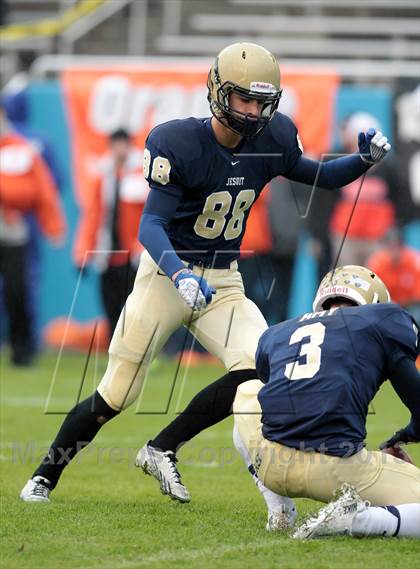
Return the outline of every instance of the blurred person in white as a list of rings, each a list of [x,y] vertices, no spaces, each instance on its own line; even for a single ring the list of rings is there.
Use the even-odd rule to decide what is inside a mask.
[[[93,261],[100,272],[100,288],[101,298],[108,322],[111,337],[127,297],[132,290],[142,247],[138,240],[138,230],[142,211],[149,191],[149,187],[143,176],[143,153],[141,149],[134,146],[129,133],[123,129],[118,129],[109,136],[109,149],[96,166],[92,176],[90,186],[86,189],[85,204],[82,210],[74,247],[74,262],[77,268],[85,274],[87,265]]]
[[[332,245],[332,262],[336,261],[341,265],[354,264],[365,265],[369,257],[383,246],[385,237],[390,228],[395,225],[398,214],[396,209],[397,195],[403,185],[402,180],[396,166],[390,159],[378,166],[367,171],[363,179],[354,181],[344,187],[334,196],[335,200],[332,210],[329,226]],[[355,151],[355,145],[354,138],[359,130],[363,130],[364,126],[371,125],[378,130],[382,130],[378,120],[371,114],[363,112],[357,112],[347,117],[344,121],[340,130],[342,148],[340,152],[351,153]]]
[[[36,352],[35,324],[31,314],[28,282],[32,275],[28,269],[31,252],[31,235],[26,216],[32,214],[42,233],[56,246],[61,245],[65,234],[65,220],[60,205],[57,188],[48,168],[39,152],[32,143],[14,130],[8,121],[2,102],[0,100],[0,149],[1,153],[0,168],[0,275],[3,284],[4,308],[8,318],[8,335],[10,342],[12,364],[17,365],[30,365]]]

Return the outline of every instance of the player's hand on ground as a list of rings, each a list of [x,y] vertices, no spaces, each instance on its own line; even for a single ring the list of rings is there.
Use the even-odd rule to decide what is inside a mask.
[[[418,439],[413,436],[413,433],[410,433],[409,429],[406,427],[396,432],[388,439],[379,445],[380,450],[384,450],[384,449],[398,445],[405,444],[412,442],[419,442]]]
[[[190,308],[198,311],[204,309],[212,301],[212,295],[216,293],[216,290],[208,284],[202,276],[198,276],[188,269],[182,269],[173,280],[176,288],[183,299]]]
[[[360,132],[358,136],[358,143],[360,155],[363,161],[370,164],[378,163],[385,157],[390,150],[391,146],[386,136],[380,131],[370,128],[366,133]]]
[[[409,463],[414,464],[409,454],[399,445],[404,444],[411,442],[418,442],[417,439],[413,438],[410,434],[407,428],[403,428],[395,433],[392,437],[380,444],[379,448],[384,452],[402,460]]]
[[[406,462],[414,465],[414,463],[410,456],[403,448],[398,445],[388,447],[381,449],[384,453],[388,454]]]

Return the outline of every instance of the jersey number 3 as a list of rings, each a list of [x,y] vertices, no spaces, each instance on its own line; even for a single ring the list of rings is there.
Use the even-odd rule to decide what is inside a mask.
[[[224,230],[224,240],[231,240],[237,238],[241,235],[245,213],[251,206],[255,198],[255,191],[251,189],[246,189],[239,192],[234,203],[231,216],[226,224],[226,217],[230,209],[232,201],[232,195],[227,191],[215,192],[207,197],[202,213],[198,216],[194,226],[195,233],[203,238],[214,239],[220,236]]]
[[[289,345],[299,343],[300,347],[298,356],[296,360],[286,365],[285,372],[285,376],[290,380],[310,379],[319,371],[321,363],[321,346],[324,340],[325,334],[325,326],[320,322],[307,325],[297,329],[290,337]],[[306,355],[306,363],[300,364],[298,359]],[[301,343],[304,338],[309,338],[309,342]]]

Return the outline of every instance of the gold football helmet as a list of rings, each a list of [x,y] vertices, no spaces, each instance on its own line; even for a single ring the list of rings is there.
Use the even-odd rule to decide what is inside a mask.
[[[357,305],[361,305],[392,302],[387,288],[381,279],[372,271],[366,267],[355,265],[346,265],[334,269],[325,275],[320,284],[313,303],[313,310],[317,312],[327,308],[330,303],[331,299],[344,298],[352,301]]]
[[[268,50],[256,44],[250,43],[235,43],[223,49],[218,55],[210,70],[207,83],[208,89],[208,99],[212,114],[235,132],[243,136],[254,136],[266,126],[276,110],[280,100],[282,91],[280,87],[280,72],[277,60]],[[250,115],[233,111],[230,105],[229,98],[230,92],[236,92],[243,98],[256,99],[263,104],[261,114],[258,119]]]

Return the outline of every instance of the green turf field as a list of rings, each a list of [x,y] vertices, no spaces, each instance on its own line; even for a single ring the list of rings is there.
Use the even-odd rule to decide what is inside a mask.
[[[133,466],[135,452],[185,404],[195,392],[222,373],[222,368],[210,367],[191,370],[185,378],[182,368],[177,379],[168,415],[165,411],[176,367],[174,363],[159,363],[147,381],[138,415],[133,407],[104,427],[90,449],[86,449],[65,472],[50,504],[24,504],[18,498],[18,494],[35,467],[63,419],[63,415],[51,414],[68,410],[77,396],[85,363],[85,357],[68,354],[59,363],[48,405],[49,415],[44,412],[57,360],[55,355],[44,355],[32,370],[11,369],[3,357],[1,363],[1,518],[2,534],[0,566],[5,569],[78,568],[118,569],[178,567],[241,568],[352,568],[416,568],[420,558],[420,542],[413,540],[339,538],[307,543],[295,542],[286,536],[272,535],[265,532],[266,511],[262,500],[232,447],[230,419],[203,433],[180,452],[180,469],[193,497],[189,505],[176,504],[160,494],[156,483]],[[406,424],[408,415],[386,384],[372,405],[368,428],[371,449],[397,428]],[[82,397],[89,394],[105,367],[106,359],[101,355],[88,366]],[[317,504],[309,500],[297,500],[302,516],[317,508]],[[420,465],[420,447],[411,446],[412,455]]]

